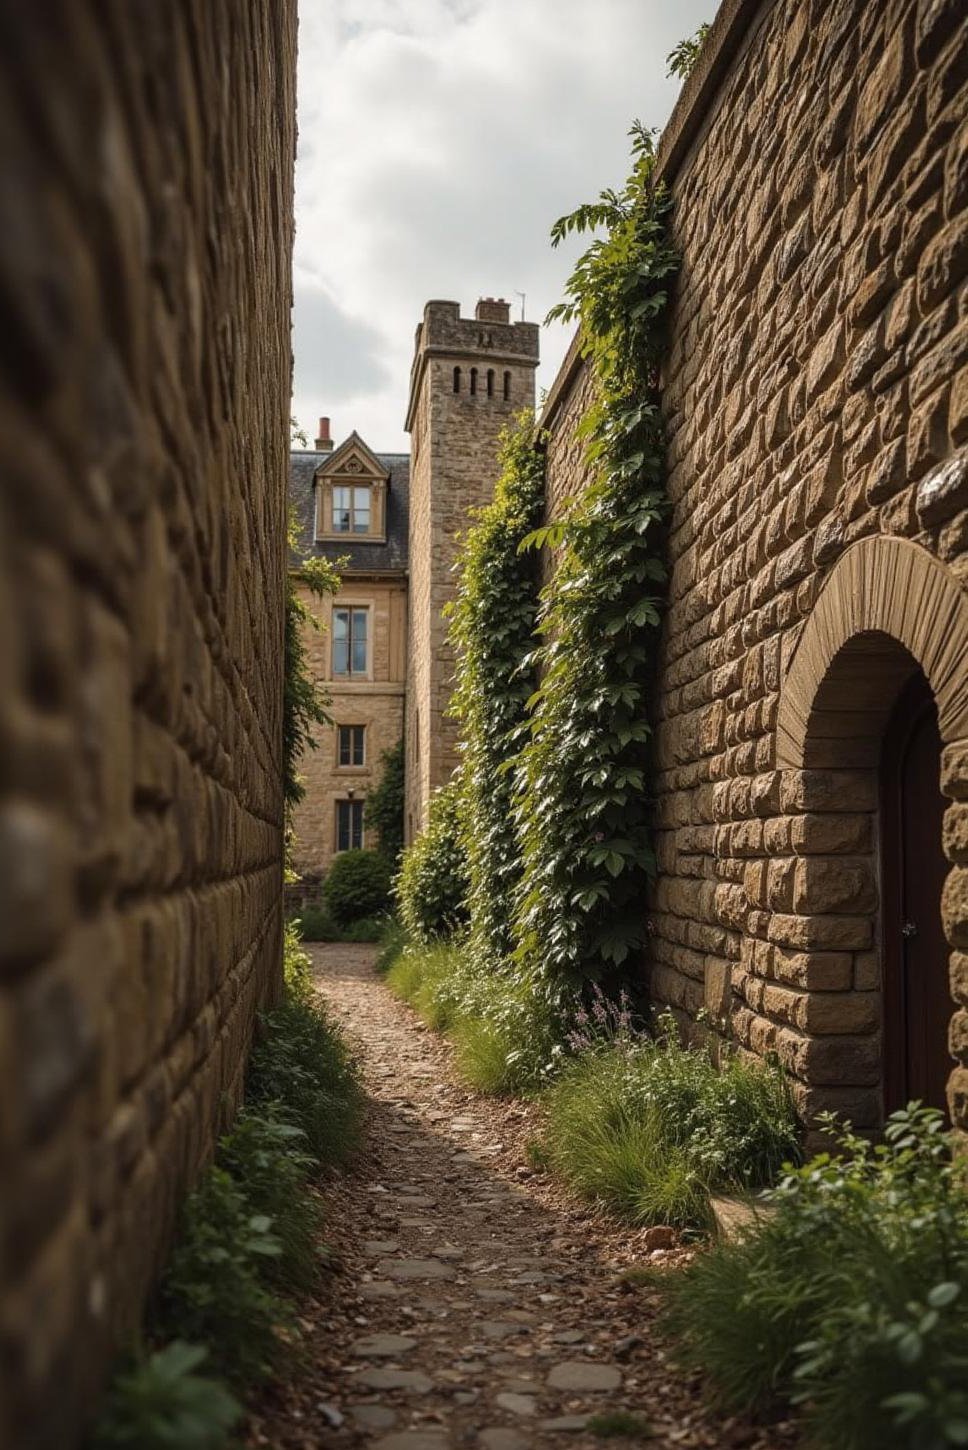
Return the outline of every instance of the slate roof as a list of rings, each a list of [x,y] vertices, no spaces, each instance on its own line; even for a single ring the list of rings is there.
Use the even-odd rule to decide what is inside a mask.
[[[377,454],[380,464],[389,472],[386,503],[386,542],[360,542],[349,535],[345,541],[315,542],[314,537],[314,495],[313,482],[317,468],[331,457],[331,453],[312,450],[293,450],[290,455],[289,493],[292,510],[298,531],[299,545],[295,556],[289,556],[292,564],[309,557],[336,558],[350,556],[343,573],[406,571],[408,559],[409,454]]]

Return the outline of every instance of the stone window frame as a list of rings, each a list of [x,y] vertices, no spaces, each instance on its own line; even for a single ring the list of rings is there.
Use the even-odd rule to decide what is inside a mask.
[[[358,474],[336,474],[321,478],[317,487],[315,537],[317,541],[341,543],[348,546],[357,543],[386,543],[386,481],[368,475]],[[369,529],[365,532],[337,529],[334,523],[334,489],[347,488],[368,490],[370,507]]]
[[[873,811],[873,836],[866,846],[849,848],[855,863],[870,875],[880,896],[877,784],[883,729],[904,685],[920,669],[935,696],[942,746],[941,789],[948,800],[943,843],[950,866],[940,905],[948,943],[952,1012],[949,1040],[953,1058],[948,1083],[949,1106],[954,1124],[968,1128],[968,973],[963,966],[968,940],[968,861],[958,844],[959,805],[968,795],[968,598],[949,569],[920,544],[894,536],[872,536],[856,542],[838,558],[788,656],[777,707],[776,754],[781,809],[793,816],[795,864],[791,917],[775,918],[769,934],[779,942],[784,921],[792,922],[804,934],[804,1047],[789,1064],[805,1087],[802,1099],[813,1107],[832,1106],[837,1080],[829,1074],[835,1060],[844,1062],[852,1040],[856,1045],[868,1091],[883,1092],[880,902],[851,902],[841,895],[851,864],[835,837],[859,812]],[[861,928],[867,920],[871,950],[864,950],[858,935],[850,991],[876,995],[876,1024],[850,1038],[825,1036],[844,1031],[846,997],[823,977],[829,954],[828,927],[844,932],[853,920]]]
[[[350,723],[338,722],[336,728],[336,768],[342,774],[365,771],[368,767],[367,760],[367,734],[368,728],[365,723]],[[358,762],[351,760],[347,762],[342,761],[343,748],[342,731],[360,731],[361,758]],[[350,754],[354,752],[351,743]]]
[[[332,601],[330,609],[330,632],[329,669],[330,678],[333,682],[344,685],[373,680],[374,640],[375,611],[373,600],[341,597]],[[360,611],[367,614],[366,633],[366,669],[362,672],[356,672],[351,669],[345,673],[337,673],[335,666],[335,645],[336,641],[334,615],[340,610]],[[349,629],[352,635],[352,619]],[[352,663],[351,653],[348,662]]]
[[[334,802],[334,854],[340,854],[347,850],[366,848],[366,831],[364,821],[364,803],[362,798],[356,796],[352,793],[335,797]],[[345,806],[350,806],[349,844],[345,846],[340,844],[341,834],[341,809]],[[354,845],[353,838],[355,833],[354,818],[358,814],[358,844]]]

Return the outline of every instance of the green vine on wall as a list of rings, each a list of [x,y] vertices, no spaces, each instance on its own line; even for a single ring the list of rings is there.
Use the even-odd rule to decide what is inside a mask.
[[[497,970],[511,957],[514,902],[520,879],[520,849],[512,812],[514,784],[507,767],[519,748],[517,737],[527,718],[527,701],[534,688],[534,673],[523,664],[532,649],[538,602],[538,562],[535,554],[522,555],[519,545],[540,522],[544,498],[544,458],[536,446],[535,418],[528,410],[501,437],[501,471],[492,503],[476,512],[476,523],[463,539],[457,563],[458,582],[455,601],[449,609],[451,638],[456,652],[456,687],[450,710],[462,723],[462,817],[469,874],[470,952],[477,966]]]
[[[632,130],[633,169],[626,185],[558,220],[551,233],[554,246],[570,234],[602,230],[580,258],[567,285],[568,298],[548,316],[580,324],[583,352],[593,372],[597,399],[579,425],[593,479],[561,519],[534,531],[524,544],[556,549],[556,569],[542,596],[539,630],[543,639],[530,660],[541,681],[530,702],[530,734],[518,760],[515,816],[523,853],[523,881],[516,915],[517,961],[555,999],[582,980],[607,978],[644,939],[643,891],[654,869],[648,792],[649,688],[654,667],[664,570],[662,539],[664,441],[659,401],[659,370],[664,344],[663,316],[677,257],[667,235],[668,195],[653,179],[655,148],[652,134],[636,123]]]
[[[310,672],[304,632],[321,626],[299,589],[302,585],[313,598],[319,599],[336,592],[341,584],[337,566],[322,558],[311,558],[287,570],[284,643],[283,745],[283,769],[284,799],[287,812],[304,797],[305,789],[298,775],[298,761],[304,750],[316,748],[313,726],[333,723],[328,711],[329,697]],[[289,551],[298,550],[298,534],[291,519],[288,530]]]

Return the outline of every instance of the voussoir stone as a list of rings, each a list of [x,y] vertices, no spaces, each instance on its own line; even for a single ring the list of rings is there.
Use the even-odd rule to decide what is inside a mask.
[[[612,1366],[583,1361],[562,1362],[553,1367],[548,1378],[549,1385],[553,1388],[578,1392],[593,1392],[614,1390],[620,1388],[622,1381],[621,1371]]]
[[[401,1370],[374,1368],[365,1370],[355,1377],[355,1382],[376,1390],[405,1390],[420,1395],[429,1393],[434,1387],[434,1383],[424,1372]]]
[[[417,1341],[410,1337],[392,1333],[378,1333],[362,1337],[355,1341],[352,1347],[352,1353],[357,1356],[368,1358],[391,1357],[406,1353],[417,1347]]]

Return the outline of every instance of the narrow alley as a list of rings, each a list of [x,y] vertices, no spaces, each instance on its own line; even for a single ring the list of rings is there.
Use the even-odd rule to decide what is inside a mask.
[[[360,1052],[369,1102],[365,1148],[353,1168],[328,1186],[324,1232],[336,1269],[323,1275],[318,1297],[301,1306],[305,1351],[290,1380],[274,1388],[253,1416],[248,1444],[291,1450],[320,1446],[371,1445],[381,1450],[439,1450],[468,1443],[496,1450],[596,1445],[619,1428],[615,1412],[630,1412],[641,1420],[637,1437],[657,1446],[778,1448],[795,1442],[792,1425],[753,1426],[742,1418],[719,1418],[702,1405],[695,1377],[672,1370],[655,1329],[655,1301],[639,1271],[683,1252],[666,1246],[669,1230],[630,1231],[586,1210],[528,1162],[527,1144],[536,1131],[536,1109],[527,1104],[486,1099],[466,1090],[452,1069],[450,1048],[390,994],[372,968],[375,949],[364,945],[310,946],[321,992]]]

